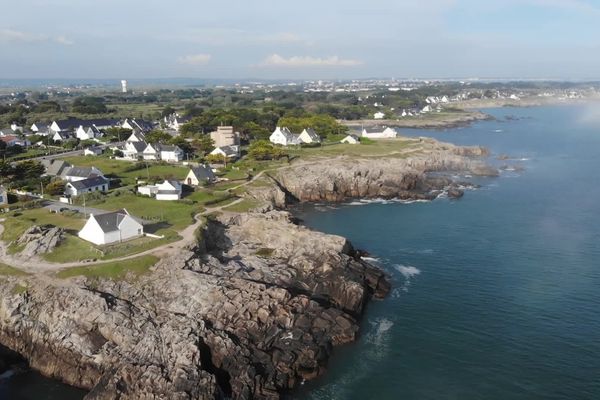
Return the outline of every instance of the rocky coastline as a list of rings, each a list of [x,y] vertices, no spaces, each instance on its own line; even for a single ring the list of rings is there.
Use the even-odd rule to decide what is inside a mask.
[[[51,274],[2,277],[0,281],[0,344],[23,357],[31,367],[46,376],[89,391],[86,399],[101,400],[118,399],[280,399],[304,381],[316,378],[325,372],[334,347],[354,341],[359,333],[360,319],[368,300],[385,298],[391,287],[385,272],[361,259],[362,253],[343,237],[316,232],[298,225],[290,213],[280,210],[294,203],[319,201],[338,202],[353,198],[377,198],[430,199],[442,190],[454,197],[462,196],[461,183],[452,179],[449,173],[464,172],[473,175],[493,176],[498,172],[480,160],[488,151],[478,147],[459,147],[422,138],[419,151],[396,157],[340,157],[322,162],[298,163],[265,176],[271,185],[252,188],[250,195],[269,204],[263,210],[235,215],[224,214],[209,218],[198,233],[197,245],[159,261],[148,274],[119,281],[80,277],[62,280]]]

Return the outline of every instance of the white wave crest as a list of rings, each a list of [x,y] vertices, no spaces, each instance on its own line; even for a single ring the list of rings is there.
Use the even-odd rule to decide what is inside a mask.
[[[411,266],[399,265],[395,265],[394,268],[403,275],[405,279],[409,280],[411,278],[420,274],[421,272],[418,268]]]

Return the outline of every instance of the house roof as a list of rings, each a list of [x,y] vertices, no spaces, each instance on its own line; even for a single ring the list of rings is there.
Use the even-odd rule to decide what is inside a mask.
[[[11,142],[15,140],[19,140],[19,138],[15,136],[9,135],[5,135],[7,136],[0,136],[0,140],[6,143],[7,143]]]
[[[56,176],[61,175],[65,168],[69,168],[72,166],[64,160],[55,159],[53,160],[42,160],[42,164],[46,167],[46,174],[50,176]]]
[[[101,171],[97,169],[94,167],[72,167],[65,170],[62,175],[65,176],[83,177],[86,178],[93,176],[97,176],[101,174]]]
[[[106,184],[108,184],[108,180],[101,176],[95,176],[79,181],[69,182],[68,185],[70,185],[79,191],[85,189],[92,188]]]
[[[119,226],[125,217],[130,214],[124,209],[112,212],[103,214],[95,215],[92,216],[96,221],[104,233],[112,232],[119,230]]]
[[[53,121],[58,125],[61,130],[67,130],[76,129],[82,126],[114,126],[118,124],[118,119],[94,119],[84,120],[76,118],[70,118],[65,120],[61,120]]]
[[[127,142],[139,153],[143,153],[146,148],[148,144],[145,142],[141,141],[139,142]]]
[[[238,155],[239,150],[239,146],[234,145],[230,145],[228,146],[223,146],[215,148],[212,153],[219,149],[228,156],[231,156]]]
[[[197,180],[209,179],[213,179],[216,177],[215,176],[211,168],[207,166],[201,165],[203,166],[193,167],[191,168],[191,172],[193,173]]]
[[[169,145],[157,144],[153,147],[158,151],[172,152],[175,151],[181,151],[181,150],[178,146],[174,145]]]

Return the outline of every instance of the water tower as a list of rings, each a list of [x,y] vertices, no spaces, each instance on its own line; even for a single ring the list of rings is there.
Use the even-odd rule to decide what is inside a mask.
[[[121,80],[122,89],[122,93],[127,93],[127,80]]]

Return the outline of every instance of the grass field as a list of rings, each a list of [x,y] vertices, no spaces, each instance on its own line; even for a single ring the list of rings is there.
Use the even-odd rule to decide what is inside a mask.
[[[130,185],[135,184],[137,178],[145,180],[151,178],[183,180],[189,172],[189,168],[176,165],[161,164],[154,162],[149,162],[142,169],[130,170],[138,163],[131,161],[123,161],[111,159],[102,156],[94,157],[77,156],[65,158],[65,160],[73,165],[83,167],[88,167],[93,166],[99,169],[106,175],[113,175],[119,177],[122,181],[122,185]]]
[[[10,213],[2,223],[5,228],[1,239],[6,242],[10,242],[19,238],[25,230],[34,225],[52,225],[64,228],[70,230],[79,230],[84,226],[85,222],[84,216],[77,217],[60,213],[50,213],[47,209],[39,208],[38,209],[24,210],[21,215]]]
[[[65,279],[77,276],[83,276],[87,278],[95,279],[104,278],[102,279],[121,280],[129,277],[134,280],[150,271],[148,270],[158,261],[157,257],[148,255],[128,260],[90,266],[74,267],[60,271],[55,275],[59,278]]]
[[[18,269],[2,263],[0,263],[0,275],[7,276],[24,276],[28,275],[27,273]]]
[[[387,156],[403,152],[418,147],[418,142],[412,139],[396,138],[398,139],[385,139],[373,140],[366,144],[358,144],[354,145],[338,143],[334,144],[326,144],[320,147],[306,148],[292,148],[288,149],[288,153],[293,156],[305,159],[338,156],[342,155],[349,156]]]
[[[261,202],[255,199],[244,199],[238,203],[231,205],[227,207],[223,208],[223,211],[235,212],[239,213],[246,212],[254,208],[258,207],[261,203]]]

